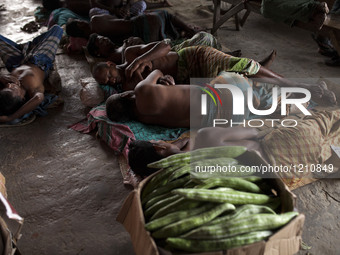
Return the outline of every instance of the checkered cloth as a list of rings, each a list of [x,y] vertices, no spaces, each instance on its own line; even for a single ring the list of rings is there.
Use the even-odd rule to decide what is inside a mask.
[[[30,63],[39,66],[47,75],[47,71],[53,67],[53,63],[63,32],[62,28],[56,25],[51,28],[51,29],[44,33],[40,35],[31,41],[23,44],[18,44],[5,37],[0,34],[0,56],[9,72],[23,64]]]
[[[189,129],[183,128],[169,128],[153,125],[146,125],[137,121],[115,122],[110,121],[106,114],[105,103],[92,108],[92,109],[87,116],[87,119],[81,121],[69,127],[83,133],[89,133],[97,128],[99,137],[111,148],[115,151],[123,154],[127,159],[128,151],[128,145],[131,140],[171,140],[177,139],[182,133]]]
[[[298,125],[295,127],[280,127],[275,129],[270,133],[264,137],[263,141],[261,142],[262,148],[269,161],[270,165],[297,166],[301,164],[304,166],[314,164],[323,164],[332,154],[330,145],[340,146],[340,109],[324,111],[317,112],[298,121]],[[306,177],[311,177],[310,172],[295,173],[293,172],[278,174],[284,179],[286,179],[286,183],[295,183]]]

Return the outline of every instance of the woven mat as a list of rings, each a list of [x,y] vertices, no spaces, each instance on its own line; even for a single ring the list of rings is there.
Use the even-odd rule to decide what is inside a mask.
[[[31,114],[30,116],[19,122],[15,124],[0,124],[0,128],[15,127],[17,127],[27,125],[31,123],[36,119],[36,115],[35,114]]]

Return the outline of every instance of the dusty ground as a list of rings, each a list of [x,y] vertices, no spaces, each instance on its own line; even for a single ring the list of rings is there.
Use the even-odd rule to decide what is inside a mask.
[[[121,225],[116,222],[115,218],[124,199],[130,191],[124,187],[116,158],[113,153],[106,145],[99,142],[94,135],[82,135],[66,127],[85,117],[86,109],[81,103],[79,97],[80,84],[78,79],[90,76],[90,71],[83,57],[79,56],[73,58],[61,53],[56,59],[59,72],[62,78],[64,105],[58,108],[49,110],[49,116],[37,120],[28,126],[0,129],[0,170],[6,178],[9,200],[25,220],[19,247],[23,254],[61,254],[65,255],[84,254],[134,254],[129,237]],[[326,59],[316,52],[317,48],[308,32],[273,23],[253,13],[240,33],[234,30],[231,22],[218,31],[218,38],[226,46],[233,50],[242,49],[243,55],[259,60],[275,48],[278,52],[278,56],[272,68],[279,73],[291,78],[326,78],[340,84],[339,68],[326,67],[322,62]],[[340,187],[338,180],[322,180],[293,191],[298,197],[298,209],[307,216],[303,236],[304,242],[312,247],[309,252],[315,255],[323,254],[332,255],[339,254],[340,246],[338,239],[340,235],[339,213]],[[24,41],[33,36],[20,32],[20,26],[34,19],[30,16],[39,2],[35,1],[4,0],[7,12],[0,12],[0,24],[1,34],[8,36],[12,39]],[[171,0],[174,5],[172,12],[186,13],[186,19],[194,20],[198,25],[210,27],[212,15],[204,6],[209,5],[210,1],[200,0],[190,1],[190,6],[186,0]],[[306,250],[299,254],[307,254]]]

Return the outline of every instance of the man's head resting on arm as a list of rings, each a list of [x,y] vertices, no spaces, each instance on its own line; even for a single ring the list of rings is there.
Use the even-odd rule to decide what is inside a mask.
[[[0,90],[0,115],[4,115],[8,116],[16,112],[21,106],[25,104],[25,92],[21,87],[16,84],[12,83],[9,83],[4,86],[2,84],[0,87],[4,87],[4,88]]]
[[[94,78],[98,83],[102,85],[106,84],[107,85],[114,86],[122,82],[122,78],[119,73],[117,67],[116,69],[116,64],[110,61],[106,61],[108,62],[99,62],[94,65],[92,73]]]

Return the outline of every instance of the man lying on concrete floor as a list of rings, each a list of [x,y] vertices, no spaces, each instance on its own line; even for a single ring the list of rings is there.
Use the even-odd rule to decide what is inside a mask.
[[[222,104],[215,105],[212,99],[208,96],[207,103],[207,115],[201,115],[201,87],[193,85],[181,85],[175,86],[173,78],[169,75],[165,75],[159,70],[154,70],[147,78],[139,83],[134,90],[128,91],[110,96],[106,102],[106,111],[108,118],[114,121],[124,121],[130,119],[134,119],[146,124],[150,124],[159,125],[167,127],[185,127],[198,128],[212,125],[213,119],[231,119],[238,122],[242,118],[248,118],[249,114],[249,110],[245,111],[244,115],[232,116],[233,104],[232,95],[230,90],[214,88],[218,91]],[[251,82],[245,77],[236,73],[226,72],[222,72],[220,76],[213,80],[212,84],[217,83],[232,84],[240,88],[243,93],[247,95],[247,89],[251,86]],[[254,93],[252,100],[254,107],[258,108],[260,101]]]
[[[146,124],[151,124],[160,125],[168,127],[190,127],[190,105],[197,110],[196,115],[192,110],[192,114],[197,119],[199,123],[195,123],[197,127],[201,124],[200,117],[200,104],[201,90],[199,89],[193,89],[192,85],[171,86],[175,84],[171,76],[164,76],[160,70],[154,70],[147,78],[139,83],[134,90],[127,91],[119,94],[115,94],[109,97],[106,102],[106,110],[108,118],[114,121],[119,121],[129,119],[134,119]]]
[[[312,164],[322,164],[332,156],[331,145],[340,146],[340,109],[335,110],[323,111],[314,113],[301,120],[297,126],[293,127],[280,127],[262,132],[255,128],[235,127],[224,128],[218,127],[209,127],[200,129],[195,137],[193,149],[206,147],[225,146],[245,146],[249,150],[253,150],[258,151],[263,158],[272,166],[277,165],[288,166],[293,165],[297,166],[301,164],[304,166]],[[130,144],[128,158],[131,169],[137,174],[144,176],[150,175],[156,170],[148,168],[147,164],[156,161],[174,154],[181,153],[188,151],[190,147],[188,139],[184,139],[172,144],[162,141],[135,141]],[[304,177],[293,173],[280,176],[285,178]]]
[[[54,60],[63,31],[59,26],[53,26],[50,30],[40,35],[31,41],[24,44],[18,44],[0,35],[0,56],[10,74],[0,76],[0,122],[9,122],[19,118],[37,108],[44,99],[44,81],[53,65]]]
[[[140,50],[136,53],[133,47],[126,49],[125,54],[126,62],[122,65],[117,66],[114,62],[100,62],[94,68],[93,75],[97,82],[101,84],[108,84],[114,86],[121,83],[123,91],[133,90],[136,84],[149,74],[150,70],[158,69],[165,74],[170,75],[175,78],[176,83],[183,84],[189,84],[191,77],[198,78],[214,78],[222,71],[242,73],[247,77],[258,81],[277,85],[285,87],[298,87],[308,89],[311,93],[313,100],[320,100],[331,105],[336,104],[336,96],[332,91],[328,90],[327,85],[323,82],[316,84],[311,84],[301,83],[286,79],[280,75],[275,73],[265,66],[270,64],[275,56],[275,51],[267,58],[263,61],[263,65],[251,59],[234,57],[217,50],[211,47],[199,46],[186,47],[177,52],[170,51],[170,46],[158,44],[140,56]]]
[[[146,9],[169,7],[173,6],[166,0],[159,2],[146,2],[142,0],[133,1],[127,0],[125,4],[123,0],[90,0],[91,8],[89,12],[89,16],[91,17],[95,15],[99,15],[103,14],[112,15],[118,18],[127,19],[135,16],[142,15]]]
[[[95,34],[91,34],[87,44],[87,49],[90,55],[94,57],[98,57],[103,58],[108,61],[111,61],[117,65],[125,63],[125,50],[130,46],[135,46],[128,49],[130,56],[139,56],[151,50],[155,46],[160,43],[166,43],[164,42],[152,42],[145,45],[141,38],[137,37],[131,37],[125,40],[124,41],[123,45],[119,47],[112,42],[108,37],[103,36],[93,33]],[[177,52],[181,49],[190,46],[198,46],[200,45],[205,46],[209,46],[221,50],[221,45],[217,41],[215,37],[209,33],[201,31],[201,32],[195,34],[192,38],[188,39],[177,45],[172,46],[170,51],[175,51]],[[232,55],[240,52],[238,51],[229,53],[227,53]]]
[[[133,18],[129,20],[117,19],[110,15],[96,15],[92,17],[90,23],[82,20],[70,20],[66,25],[66,32],[69,36],[78,37],[89,38],[90,34],[95,33],[109,37],[113,42],[122,43],[124,39],[132,36],[141,38],[146,43],[162,40],[168,38],[178,39],[180,35],[178,31],[185,31],[185,37],[191,37],[197,32],[202,29],[194,26],[188,25],[177,17],[170,14],[166,11],[162,10],[163,11],[156,11],[144,14]]]

